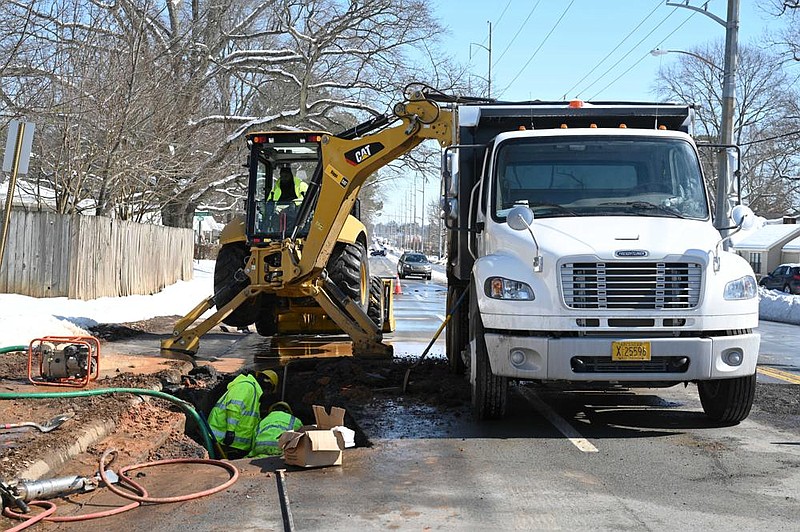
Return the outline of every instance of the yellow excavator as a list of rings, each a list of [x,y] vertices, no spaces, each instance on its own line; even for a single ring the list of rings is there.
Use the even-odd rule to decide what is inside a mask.
[[[324,132],[294,131],[255,132],[247,135],[249,182],[245,216],[236,218],[224,228],[214,276],[215,294],[205,299],[175,324],[173,335],[162,341],[161,349],[196,354],[200,337],[222,322],[238,327],[254,324],[261,335],[301,333],[345,332],[352,340],[354,356],[390,356],[392,348],[382,343],[382,334],[394,330],[392,307],[392,281],[369,276],[366,232],[358,217],[358,193],[369,175],[429,139],[436,139],[442,147],[455,143],[455,112],[439,105],[420,90],[408,92],[406,101],[394,105],[393,115],[382,115],[336,135]],[[291,176],[293,185],[281,189],[281,177]],[[196,324],[203,314],[216,306],[216,313]]]

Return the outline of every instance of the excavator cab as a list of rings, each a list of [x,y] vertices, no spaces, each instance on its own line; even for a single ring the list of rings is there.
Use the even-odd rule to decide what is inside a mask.
[[[318,170],[320,163],[320,139],[324,133],[271,132],[251,134],[247,137],[250,148],[249,181],[247,203],[246,235],[248,243],[252,246],[263,247],[270,241],[283,240],[289,237],[304,238],[308,233],[309,222],[313,215],[313,198],[309,198],[309,204],[301,226],[296,228],[300,212],[312,177]]]

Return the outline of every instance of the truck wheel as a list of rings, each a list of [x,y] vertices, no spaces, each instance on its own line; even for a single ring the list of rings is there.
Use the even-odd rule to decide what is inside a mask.
[[[456,287],[449,283],[447,297],[447,309],[452,315],[446,327],[446,352],[451,372],[458,375],[464,374],[465,368],[465,364],[461,353],[465,349],[468,339],[466,334],[468,330],[468,315],[466,302],[462,301],[461,306],[454,311],[452,310],[458,299],[460,292],[464,288]]]
[[[369,305],[367,313],[371,320],[380,328],[383,326],[383,282],[381,278],[376,276],[372,276],[370,282],[369,301]]]
[[[247,285],[249,281],[235,282],[234,277],[238,270],[244,268],[246,261],[250,254],[249,248],[243,242],[236,242],[222,246],[218,253],[214,271],[214,281],[215,303],[218,310],[229,302]],[[251,298],[244,302],[224,319],[223,323],[235,327],[245,327],[255,322],[258,316],[259,310],[257,298]]]
[[[737,423],[745,419],[749,414],[754,398],[756,383],[756,374],[735,378],[704,381],[698,382],[698,389],[700,400],[706,415],[716,421]]]
[[[475,347],[471,351],[471,363],[470,372],[472,388],[472,403],[474,416],[479,420],[492,419],[499,419],[504,417],[506,410],[508,387],[508,378],[496,376],[492,372],[484,337],[484,330],[478,307],[474,286],[474,282],[470,282],[470,342]]]
[[[344,293],[358,304],[366,313],[368,309],[370,285],[369,266],[366,248],[360,241],[355,244],[347,244],[337,243],[328,262],[328,272],[331,279]]]
[[[274,336],[277,332],[277,298],[274,296],[261,295],[261,304],[259,314],[255,322],[256,330],[260,336],[267,337]]]

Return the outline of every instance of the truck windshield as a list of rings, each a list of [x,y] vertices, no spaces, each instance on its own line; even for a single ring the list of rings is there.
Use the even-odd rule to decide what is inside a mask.
[[[517,202],[526,201],[538,218],[572,216],[646,216],[708,219],[709,210],[698,158],[690,143],[680,139],[643,137],[608,137],[521,138],[507,141],[498,148],[495,165],[492,206],[494,220],[503,222],[508,212]]]

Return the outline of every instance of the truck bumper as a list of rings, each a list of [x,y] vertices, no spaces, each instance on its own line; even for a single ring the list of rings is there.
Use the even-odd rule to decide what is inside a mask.
[[[514,335],[515,331],[485,333],[485,339],[493,374],[528,380],[607,381],[656,381],[675,382],[730,378],[755,374],[761,335],[754,333],[729,336],[694,338],[588,337],[555,338]],[[612,345],[613,341],[645,341],[650,343],[651,361],[611,361]],[[737,354],[741,354],[741,363],[737,365],[730,364]]]

